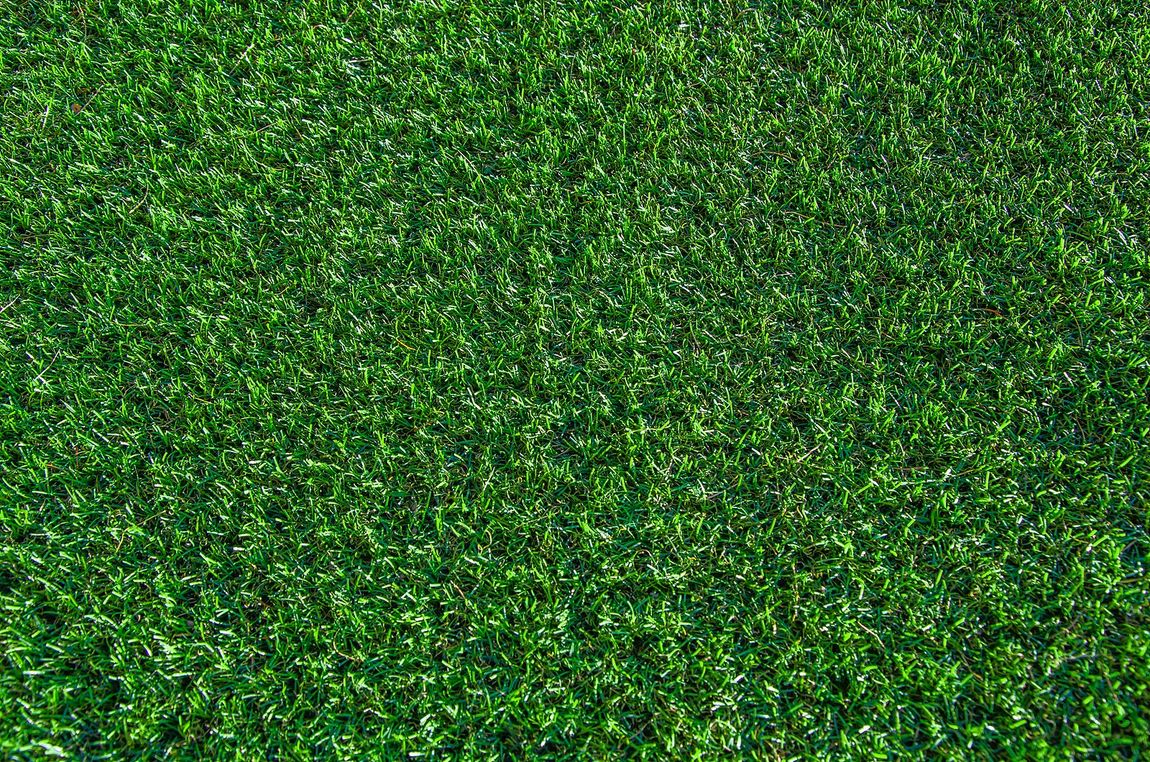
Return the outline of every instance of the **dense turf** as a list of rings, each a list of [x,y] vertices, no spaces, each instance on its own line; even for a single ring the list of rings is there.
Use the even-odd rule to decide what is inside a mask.
[[[1076,758],[1150,750],[1150,447],[1150,15],[1138,1],[656,3],[653,8],[589,2],[453,3],[0,0],[0,753],[18,756],[425,756],[764,757],[913,752]]]

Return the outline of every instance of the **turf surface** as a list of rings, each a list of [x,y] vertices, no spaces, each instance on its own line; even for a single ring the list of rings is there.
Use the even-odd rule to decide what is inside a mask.
[[[1050,758],[1133,755],[1150,750],[1150,482],[1150,15],[1141,2],[817,2],[612,4],[595,2],[449,3],[0,0],[0,754],[17,757],[504,757],[677,758],[911,755]]]

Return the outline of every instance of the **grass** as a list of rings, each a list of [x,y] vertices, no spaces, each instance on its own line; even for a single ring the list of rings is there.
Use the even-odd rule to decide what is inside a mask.
[[[0,754],[16,758],[432,758],[1005,757],[1043,759],[1137,756],[1150,750],[1150,45],[1150,15],[1142,1],[818,2],[616,4],[560,0],[507,2],[0,0]]]

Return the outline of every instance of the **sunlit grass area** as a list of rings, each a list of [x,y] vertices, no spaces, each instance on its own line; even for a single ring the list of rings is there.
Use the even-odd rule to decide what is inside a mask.
[[[0,754],[17,758],[192,758],[669,759],[918,757],[1112,758],[1150,751],[1150,541],[1150,13],[1140,1],[725,3],[479,2],[0,0]]]

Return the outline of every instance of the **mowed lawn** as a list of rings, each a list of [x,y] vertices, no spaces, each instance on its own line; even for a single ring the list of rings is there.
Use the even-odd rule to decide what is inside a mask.
[[[1114,758],[1150,753],[1150,8],[1134,0],[656,2],[295,0],[0,0],[0,755],[13,758],[464,759]]]

